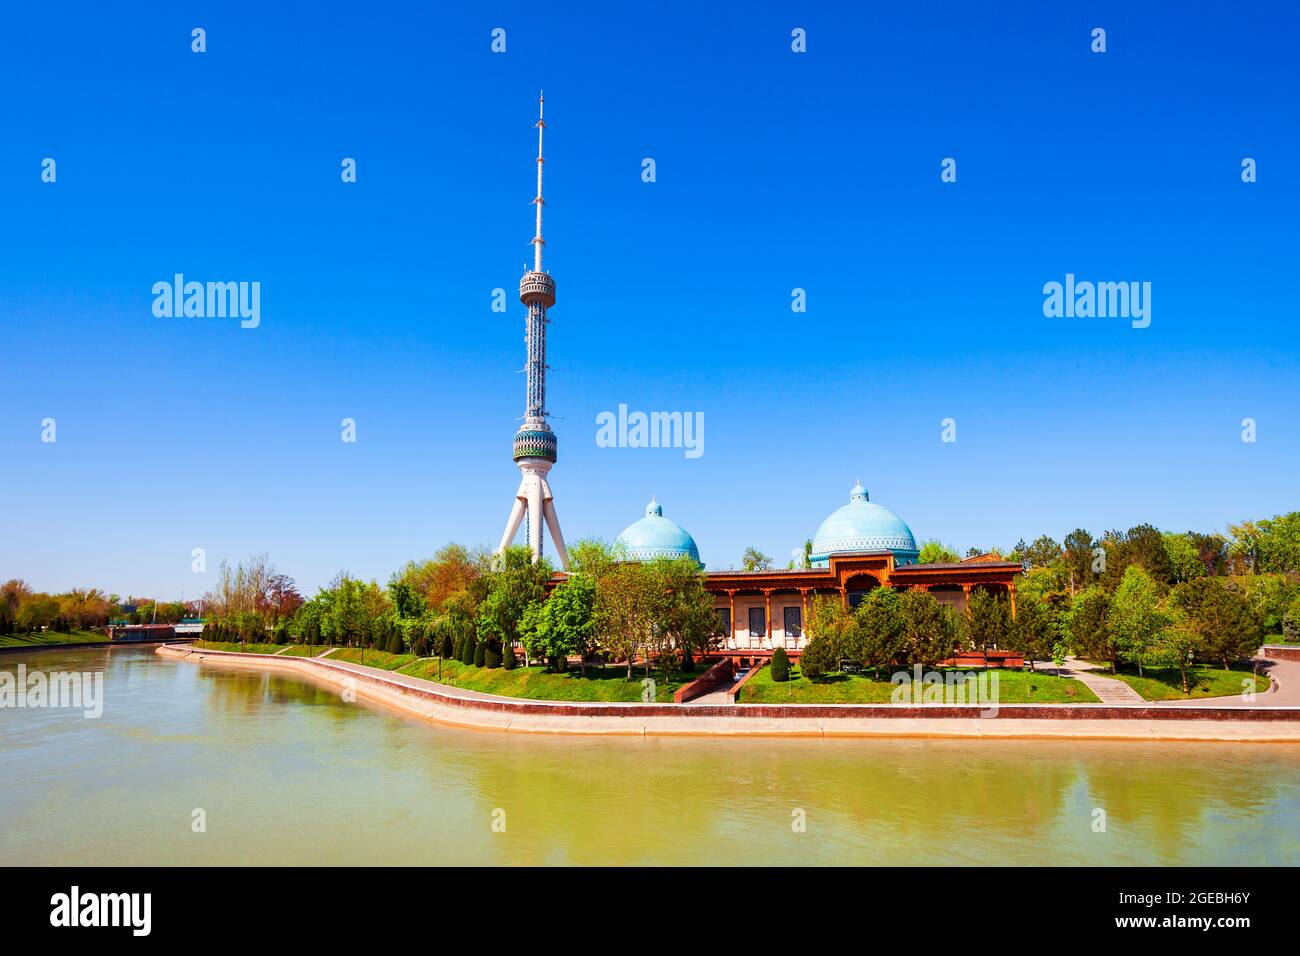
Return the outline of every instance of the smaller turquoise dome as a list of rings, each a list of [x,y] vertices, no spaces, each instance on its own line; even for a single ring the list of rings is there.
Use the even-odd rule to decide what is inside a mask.
[[[681,557],[688,557],[701,566],[697,547],[693,537],[674,521],[663,517],[662,507],[653,497],[645,510],[645,516],[628,527],[617,538],[614,544],[616,555],[638,561],[647,561],[659,558],[675,559]]]

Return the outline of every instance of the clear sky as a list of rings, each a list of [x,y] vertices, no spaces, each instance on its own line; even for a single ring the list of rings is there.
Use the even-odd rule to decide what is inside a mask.
[[[364,4],[9,5],[0,37],[0,303],[4,356],[0,387],[0,578],[22,576],[40,590],[92,585],[123,593],[197,597],[220,561],[265,551],[310,594],[340,569],[376,579],[449,541],[496,545],[519,481],[509,450],[523,407],[523,308],[515,298],[532,231],[536,92],[546,88],[547,264],[559,287],[549,335],[549,402],[561,452],[551,480],[565,537],[616,536],[654,495],[695,536],[707,565],[727,567],[752,543],[783,564],[859,479],[917,535],[965,548],[1149,522],[1170,530],[1211,529],[1300,507],[1300,351],[1297,347],[1298,95],[1295,5],[1072,3],[778,4]],[[202,281],[260,281],[262,321],[154,317],[152,285],[177,273]],[[597,448],[595,417],[619,407],[704,413],[705,450]],[[1151,321],[1043,317],[1044,283],[1078,279],[1152,283]],[[191,28],[207,29],[207,53],[191,53]],[[209,573],[191,572],[192,548],[206,548]],[[939,181],[943,158],[957,159],[957,183]],[[1106,53],[1090,52],[1092,28],[1106,28]],[[1242,158],[1257,160],[1258,182],[1241,182]],[[356,158],[357,183],[341,182],[342,158]],[[490,310],[495,287],[510,295],[506,314]],[[956,419],[957,442],[941,442],[941,420]],[[791,51],[793,28],[807,30],[807,53]],[[792,289],[806,289],[807,312],[791,312]],[[57,182],[41,182],[43,158],[56,159]],[[1257,442],[1241,441],[1244,417],[1257,420]],[[346,417],[357,420],[357,442],[340,441]],[[55,418],[57,442],[41,442],[44,418]],[[490,50],[495,27],[506,30],[506,53]],[[644,158],[655,159],[657,182],[642,182]]]

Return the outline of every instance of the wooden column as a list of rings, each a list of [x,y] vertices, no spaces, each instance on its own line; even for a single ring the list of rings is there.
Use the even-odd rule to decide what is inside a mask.
[[[767,588],[763,588],[763,592],[765,600],[766,636],[770,647],[773,641],[772,630],[771,604],[770,597],[773,589]]]
[[[847,594],[847,588],[841,585],[839,589],[842,603],[842,607],[846,610],[848,609]]]
[[[808,603],[808,589],[800,587],[801,603],[801,637],[806,644],[808,631],[810,623],[810,613]]]
[[[1008,593],[1010,605],[1011,616],[1014,621],[1016,617],[1016,587],[1014,582],[1008,582]]]
[[[735,610],[734,597],[735,593],[735,589],[727,589],[729,600],[729,616],[730,618],[728,640],[729,644],[732,648],[736,648],[735,629],[736,631]]]
[[[969,620],[971,614],[970,607],[970,597],[972,590],[972,585],[968,584],[963,584],[962,587],[964,595],[964,608],[966,616]]]

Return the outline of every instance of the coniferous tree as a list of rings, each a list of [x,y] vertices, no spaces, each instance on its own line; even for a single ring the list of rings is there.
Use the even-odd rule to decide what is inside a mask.
[[[771,663],[771,677],[773,681],[779,683],[789,681],[789,658],[784,647],[777,647],[773,653]]]

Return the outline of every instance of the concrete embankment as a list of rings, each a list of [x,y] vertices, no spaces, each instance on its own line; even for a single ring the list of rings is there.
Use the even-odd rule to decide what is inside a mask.
[[[207,664],[280,670],[375,701],[428,720],[464,727],[511,732],[612,735],[1034,738],[1216,741],[1300,743],[1300,707],[1239,709],[1211,706],[1175,710],[1152,705],[1046,704],[1003,705],[993,714],[978,706],[957,705],[753,704],[700,705],[537,701],[488,695],[350,663],[322,659],[205,650],[182,645],[162,645],[158,654]]]
[[[0,648],[0,654],[53,650],[60,650],[98,648],[112,649],[126,647],[155,647],[166,642],[156,640],[150,641],[141,641],[127,640],[113,641],[105,639],[98,641],[72,642],[59,642],[7,645]],[[174,638],[170,641],[182,643],[193,638]]]

